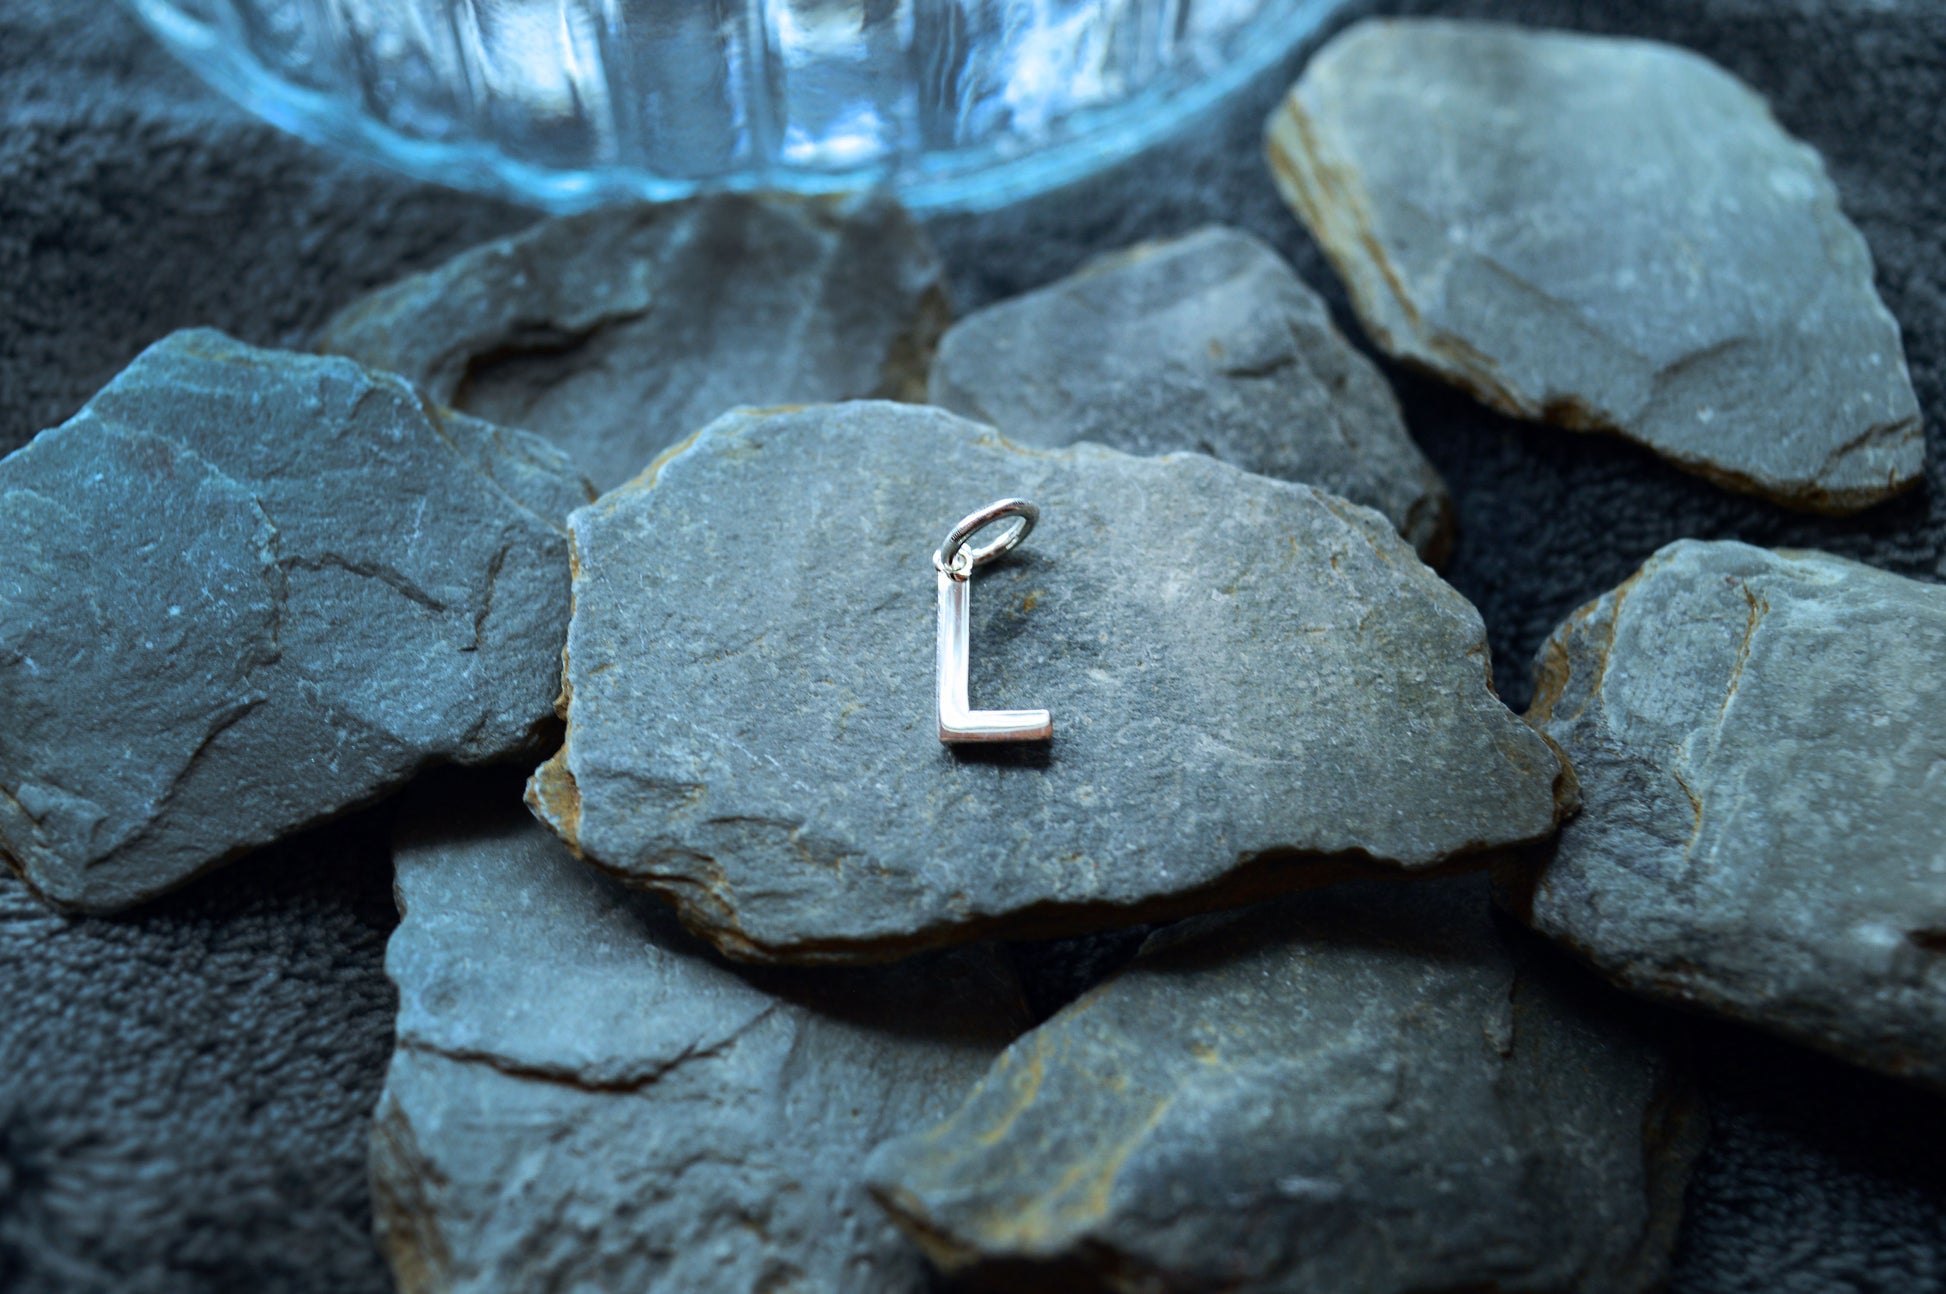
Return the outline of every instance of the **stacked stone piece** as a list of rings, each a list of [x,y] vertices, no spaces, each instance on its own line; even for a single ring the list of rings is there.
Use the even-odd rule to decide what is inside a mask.
[[[42,897],[69,909],[109,912],[151,897],[249,849],[382,794],[435,761],[484,762],[531,750],[548,724],[569,595],[561,517],[590,493],[559,453],[540,439],[428,406],[400,380],[344,361],[250,348],[212,331],[178,333],[150,348],[73,419],[0,462],[0,520],[11,567],[0,588],[0,851]]]
[[[1153,937],[1137,962],[1013,1045],[947,1121],[882,1146],[869,1165],[874,1190],[944,1269],[994,1289],[1112,1289],[1399,1294],[1442,1287],[1639,1292],[1660,1282],[1700,1127],[1692,1096],[1656,1045],[1591,987],[1496,930],[1479,877],[1410,884],[1361,882],[1184,924]]]
[[[395,858],[402,922],[387,951],[387,968],[401,995],[398,1040],[373,1138],[379,1237],[407,1294],[590,1287],[654,1290],[841,1289],[869,1294],[928,1289],[924,1260],[865,1194],[861,1161],[880,1141],[935,1120],[1027,1022],[1018,984],[994,949],[949,953],[884,970],[820,975],[730,968],[682,933],[666,907],[575,861],[499,781],[453,782],[419,798],[402,818]]]
[[[1658,552],[1634,577],[1569,618],[1543,649],[1531,719],[1574,760],[1586,802],[1540,871],[1508,873],[1507,904],[1623,985],[1658,998],[1730,1015],[1893,1074],[1946,1090],[1946,671],[1946,590],[1817,552],[1778,553],[1738,543],[1684,541]]]
[[[1897,324],[1874,290],[1872,260],[1816,152],[1781,129],[1760,96],[1703,57],[1662,44],[1456,21],[1367,21],[1342,34],[1315,57],[1269,124],[1269,157],[1279,187],[1341,274],[1368,334],[1391,354],[1457,383],[1500,410],[1573,429],[1615,431],[1708,478],[1800,508],[1854,512],[1918,483],[1925,443]]]
[[[942,339],[929,386],[930,402],[992,426],[1023,446],[1058,447],[1086,440],[1134,453],[1199,451],[1255,473],[1316,486],[1382,512],[1426,560],[1437,564],[1452,544],[1453,518],[1445,485],[1411,440],[1390,387],[1374,365],[1350,346],[1334,326],[1323,302],[1265,243],[1238,231],[1213,226],[1169,242],[1144,245],[1104,256],[1060,283],[988,307],[953,326]]]
[[[930,359],[948,314],[942,269],[928,241],[903,209],[880,196],[843,200],[722,194],[679,203],[615,207],[542,223],[384,288],[346,308],[322,330],[320,348],[402,374],[442,405],[546,435],[605,491],[634,476],[656,453],[729,408],[866,398],[923,399]]]
[[[1310,487],[1269,480],[1191,453],[1143,459],[1090,445],[1029,452],[955,415],[901,404],[862,403],[725,415],[636,481],[572,515],[576,603],[565,656],[563,748],[533,778],[529,802],[579,854],[674,901],[689,927],[738,959],[797,962],[878,961],[969,938],[1050,936],[1228,905],[1372,870],[1427,872],[1551,835],[1570,787],[1555,751],[1492,694],[1478,613],[1418,559],[1384,516]],[[951,523],[978,505],[1011,495],[1037,501],[1043,520],[1018,555],[983,569],[973,582],[974,703],[1043,706],[1055,715],[1051,746],[972,756],[940,745],[934,700],[935,548]]]

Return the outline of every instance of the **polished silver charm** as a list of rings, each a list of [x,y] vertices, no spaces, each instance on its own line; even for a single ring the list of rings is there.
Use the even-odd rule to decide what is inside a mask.
[[[1038,521],[1038,507],[1024,500],[1010,498],[995,502],[968,515],[952,528],[933,558],[938,580],[937,661],[937,699],[939,739],[946,743],[964,743],[1049,740],[1053,733],[1048,710],[971,710],[968,698],[969,648],[969,586],[974,570],[1018,546]],[[986,526],[1013,517],[1016,522],[996,539],[975,548],[967,542]]]

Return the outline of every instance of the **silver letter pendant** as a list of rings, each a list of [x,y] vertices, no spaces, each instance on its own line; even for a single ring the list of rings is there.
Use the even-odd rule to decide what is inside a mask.
[[[934,556],[938,582],[937,661],[938,738],[944,743],[963,743],[1050,740],[1052,735],[1051,716],[1047,710],[971,710],[968,697],[969,649],[969,589],[973,570],[1019,545],[1038,520],[1038,507],[1021,499],[1004,499],[971,513],[954,527]],[[969,547],[965,541],[990,524],[1007,517],[1019,518],[1002,536],[979,547]]]

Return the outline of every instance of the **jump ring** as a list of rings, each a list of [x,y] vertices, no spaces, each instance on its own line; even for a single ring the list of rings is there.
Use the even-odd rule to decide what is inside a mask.
[[[934,555],[934,564],[941,571],[962,578],[973,569],[989,562],[1018,546],[1034,528],[1040,511],[1035,504],[1019,498],[1007,498],[992,503],[969,514],[954,526]],[[967,541],[981,530],[1008,517],[1017,518],[1016,523],[995,539],[977,547],[968,546]]]

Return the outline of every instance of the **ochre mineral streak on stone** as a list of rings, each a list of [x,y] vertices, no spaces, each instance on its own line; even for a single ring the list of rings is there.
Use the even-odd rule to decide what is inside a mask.
[[[404,382],[343,360],[255,349],[213,332],[180,332],[149,348],[73,419],[0,462],[0,523],[13,573],[0,587],[0,705],[9,725],[0,747],[0,852],[46,900],[94,913],[135,904],[263,843],[377,797],[433,762],[490,762],[529,749],[548,727],[570,597],[561,517],[590,493],[557,451],[540,439],[427,406]]]
[[[938,409],[859,403],[725,416],[642,477],[571,517],[578,570],[567,657],[566,741],[530,782],[528,802],[585,859],[675,902],[686,924],[733,957],[760,961],[873,962],[971,938],[1053,936],[1226,906],[1361,874],[1460,868],[1551,834],[1573,784],[1552,746],[1492,695],[1482,623],[1377,513],[1313,489],[1250,475],[1195,453],[1143,459],[1096,447],[1028,450]],[[957,754],[940,747],[933,719],[934,550],[940,528],[975,505],[1011,494],[1039,501],[1044,517],[1030,545],[982,572],[974,596],[973,697],[1049,706],[1059,734],[1047,749]]]
[[[1391,354],[1458,384],[1499,410],[1576,430],[1613,430],[1716,482],[1810,510],[1850,513],[1918,484],[1925,441],[1897,324],[1875,294],[1871,255],[1814,150],[1783,132],[1759,95],[1705,59],[1667,45],[1454,21],[1371,21],[1354,26],[1319,53],[1269,122],[1268,155],[1277,185],[1339,271],[1367,332]]]
[[[401,373],[440,402],[504,425],[527,427],[556,441],[605,490],[631,478],[662,448],[734,406],[879,397],[921,401],[934,348],[949,316],[943,271],[923,233],[901,208],[883,196],[846,199],[724,195],[666,204],[614,207],[546,221],[380,290],[346,309],[320,334],[320,348]]]
[[[1510,944],[1495,924],[1479,877],[1416,883],[1361,882],[1182,925],[1153,937],[1139,960],[1010,1047],[947,1120],[884,1145],[866,1166],[873,1192],[946,1273],[992,1290],[1221,1290],[1237,1294],[1404,1294],[1431,1289],[1638,1291],[1654,1288],[1665,1270],[1702,1121],[1687,1080],[1604,990],[1562,962]]]
[[[683,934],[664,905],[577,862],[495,782],[454,779],[417,795],[401,816],[396,861],[402,921],[387,951],[387,970],[399,990],[398,1042],[371,1138],[377,1234],[401,1288],[413,1294],[569,1289],[686,1291],[794,1289],[918,1294],[931,1286],[925,1261],[864,1192],[861,1162],[879,1142],[935,1121],[1028,1022],[1018,980],[993,948],[950,952],[889,969],[817,972],[732,968]]]
[[[1507,872],[1501,895],[1510,909],[1632,990],[1735,1017],[1872,1067],[1946,1088],[1946,883],[1946,815],[1939,811],[1946,732],[1946,590],[1830,556],[1687,540],[1660,551],[1631,579],[1569,618],[1542,649],[1532,720],[1557,741],[1577,767],[1585,802],[1538,873]]]
[[[1453,519],[1445,484],[1413,443],[1385,377],[1338,333],[1322,300],[1269,247],[1241,231],[1212,226],[1175,240],[1144,244],[1099,258],[1059,283],[983,309],[947,331],[929,384],[932,403],[997,427],[1014,443],[1056,447],[1086,440],[1134,453],[1200,451],[1260,474],[1317,486],[1383,512],[1427,560],[1437,563],[1451,546]]]

